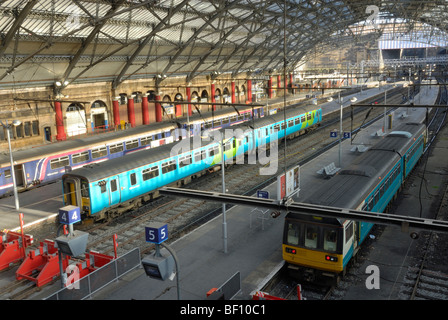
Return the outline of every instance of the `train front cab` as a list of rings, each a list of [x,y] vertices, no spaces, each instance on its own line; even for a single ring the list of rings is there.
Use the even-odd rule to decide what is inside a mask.
[[[91,212],[90,211],[89,185],[86,179],[71,175],[65,175],[62,177],[63,183],[63,197],[64,205],[73,205],[79,207],[83,216],[89,216]]]
[[[353,254],[354,246],[355,225],[349,221],[342,222],[337,219],[323,218],[291,213],[286,216],[283,237],[283,244],[282,248],[283,256],[290,274],[301,280],[326,284],[333,284],[337,280],[338,276],[344,269],[348,261]]]

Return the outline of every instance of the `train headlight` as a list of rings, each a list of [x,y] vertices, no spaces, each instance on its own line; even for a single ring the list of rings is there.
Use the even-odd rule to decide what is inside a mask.
[[[338,258],[334,256],[326,255],[325,258],[326,261],[335,262],[339,261],[338,260]]]
[[[295,251],[297,250],[292,248],[286,247],[285,250],[286,253],[295,254],[296,254],[297,251]]]

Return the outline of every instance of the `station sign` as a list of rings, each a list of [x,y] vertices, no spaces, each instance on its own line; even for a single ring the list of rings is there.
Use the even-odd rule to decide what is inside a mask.
[[[257,198],[269,199],[269,192],[264,190],[257,190]]]
[[[60,223],[63,224],[70,225],[78,222],[82,220],[81,219],[80,208],[76,206],[70,205],[69,205],[59,209],[59,215],[58,213]]]
[[[338,136],[338,132],[336,131],[331,131],[330,134],[331,139],[332,138],[336,138]]]
[[[351,132],[344,132],[343,134],[343,138],[346,139],[352,138],[351,137]]]
[[[159,244],[167,240],[168,238],[168,225],[166,224],[158,223],[154,223],[149,226],[145,228],[145,234],[146,242],[154,243],[155,244]]]

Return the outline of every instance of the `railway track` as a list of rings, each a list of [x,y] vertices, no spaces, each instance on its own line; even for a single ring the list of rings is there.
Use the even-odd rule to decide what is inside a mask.
[[[112,255],[114,249],[112,238],[114,234],[118,234],[118,255],[123,254],[136,247],[140,248],[142,256],[153,250],[153,245],[146,243],[144,233],[145,226],[153,222],[163,222],[169,224],[170,234],[170,240],[176,239],[196,226],[221,213],[221,205],[189,199],[177,199],[173,200],[161,197],[115,220],[106,223],[74,227],[89,232],[89,241],[87,250],[91,250],[106,254]],[[334,117],[333,121],[324,122],[318,130],[312,131],[298,138],[287,140],[287,156],[284,155],[282,145],[278,147],[278,162],[286,162],[287,166],[311,159],[318,149],[328,148],[329,132],[339,120],[339,111],[334,114],[326,117]],[[250,193],[262,185],[270,183],[265,176],[258,175],[260,165],[230,166],[226,169],[226,186],[232,193],[241,194]],[[197,179],[193,179],[191,183],[184,187],[189,188],[220,191],[221,185],[220,179],[216,179],[217,173],[211,173]],[[366,114],[370,108],[359,108],[353,119],[355,128],[365,122]],[[53,234],[34,235],[36,244],[46,238],[52,239],[57,237],[56,226]],[[379,108],[374,108],[370,113],[371,118],[383,115],[383,110],[379,111]],[[344,127],[349,127],[350,114],[346,113],[344,119]],[[397,92],[396,99],[401,100],[401,93]],[[389,96],[388,101],[394,103],[393,98]],[[29,288],[25,290],[34,290]]]

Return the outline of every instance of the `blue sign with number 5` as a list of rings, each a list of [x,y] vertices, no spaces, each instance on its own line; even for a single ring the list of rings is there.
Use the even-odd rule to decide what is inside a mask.
[[[153,224],[149,227],[145,227],[145,233],[146,241],[151,243],[158,244],[162,243],[163,242],[168,239],[168,225],[166,224],[164,225],[160,223],[158,224]]]

